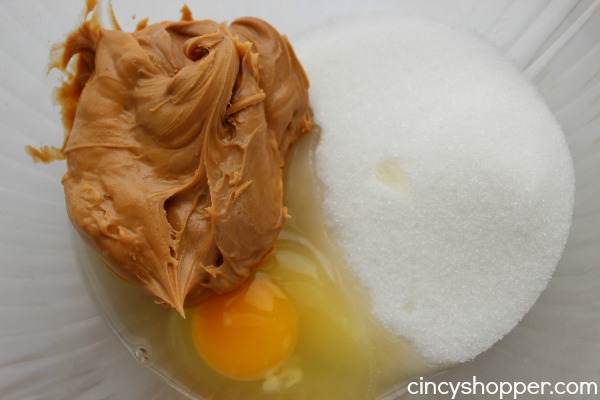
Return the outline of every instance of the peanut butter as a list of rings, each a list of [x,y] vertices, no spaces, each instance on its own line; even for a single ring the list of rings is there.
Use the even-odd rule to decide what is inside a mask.
[[[64,42],[62,57],[56,65],[65,71],[73,56],[79,55],[75,70],[59,91],[68,132],[63,149],[68,168],[63,180],[68,214],[81,236],[97,250],[111,269],[126,280],[142,287],[159,302],[175,308],[183,315],[185,306],[197,303],[211,295],[230,291],[239,286],[273,249],[275,240],[287,216],[283,200],[283,168],[291,145],[302,135],[311,131],[313,123],[308,101],[308,80],[287,39],[263,20],[242,17],[229,25],[208,20],[165,22],[144,26],[132,33],[102,28],[95,18],[89,18]]]

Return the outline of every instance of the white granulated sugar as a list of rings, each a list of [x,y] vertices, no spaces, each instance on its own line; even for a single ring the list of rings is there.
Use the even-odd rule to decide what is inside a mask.
[[[295,47],[311,81],[311,100],[316,120],[323,132],[315,154],[317,173],[323,185],[325,217],[347,259],[348,264],[371,294],[373,314],[391,331],[406,337],[427,361],[434,363],[455,363],[471,359],[508,333],[531,307],[551,277],[567,239],[573,206],[574,175],[569,151],[559,126],[531,84],[496,49],[466,30],[417,19],[400,19],[387,17],[333,25],[297,42]]]

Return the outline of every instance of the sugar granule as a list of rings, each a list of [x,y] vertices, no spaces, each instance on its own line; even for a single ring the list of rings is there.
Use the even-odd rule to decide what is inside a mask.
[[[388,330],[408,338],[425,360],[434,363],[454,363],[469,360],[490,347],[512,329],[536,301],[556,267],[568,235],[573,205],[574,175],[569,151],[562,131],[531,83],[492,46],[464,29],[414,18],[374,18],[335,24],[297,42],[296,50],[311,79],[311,97],[316,121],[322,128],[321,140],[315,152],[317,174],[322,184],[325,218],[352,269],[372,297],[372,312]]]

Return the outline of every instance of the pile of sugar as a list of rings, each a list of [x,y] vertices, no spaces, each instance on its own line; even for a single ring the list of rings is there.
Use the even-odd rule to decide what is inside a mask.
[[[532,85],[488,43],[463,29],[412,18],[375,18],[341,23],[319,30],[294,45],[311,81],[311,99],[316,121],[323,128],[316,154],[317,174],[322,183],[325,218],[354,273],[371,293],[373,314],[391,331],[409,339],[425,360],[434,363],[455,363],[471,359],[508,333],[531,307],[551,277],[567,239],[573,206],[574,178],[571,158],[563,133]]]

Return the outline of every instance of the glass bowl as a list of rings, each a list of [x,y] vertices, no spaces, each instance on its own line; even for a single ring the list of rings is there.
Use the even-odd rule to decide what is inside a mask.
[[[64,163],[34,164],[25,152],[24,146],[61,145],[63,132],[57,107],[52,104],[51,93],[58,76],[46,73],[50,48],[77,25],[85,2],[77,0],[37,1],[8,0],[0,3],[0,125],[3,133],[0,149],[1,177],[0,242],[3,258],[0,277],[0,397],[4,399],[51,398],[178,399],[190,395],[194,390],[177,375],[178,365],[162,362],[165,349],[154,344],[170,340],[160,325],[140,336],[136,333],[154,320],[170,320],[166,310],[157,307],[124,324],[119,316],[138,307],[145,309],[149,299],[113,278],[86,249],[72,231],[65,209],[60,179],[65,170]],[[290,2],[243,1],[205,2],[187,1],[195,17],[227,21],[247,14],[264,18],[293,41],[305,32],[339,18],[377,13],[418,14],[463,24],[486,37],[512,59],[535,84],[566,133],[576,172],[575,207],[570,237],[554,277],[533,308],[510,334],[476,359],[431,378],[435,382],[458,382],[476,380],[483,382],[600,382],[600,158],[600,0],[570,1],[446,0]],[[114,1],[114,10],[123,28],[130,31],[144,16],[153,21],[178,18],[181,5],[166,1]],[[424,398],[401,391],[390,394],[389,398]],[[556,395],[550,398],[587,398],[583,395]],[[498,394],[463,398],[498,398]],[[522,394],[519,399],[539,397]]]

